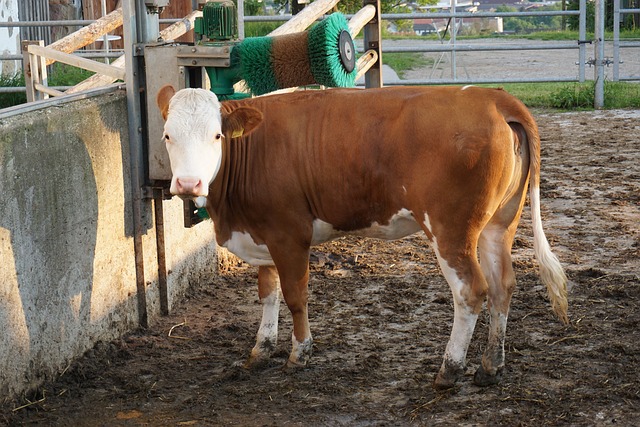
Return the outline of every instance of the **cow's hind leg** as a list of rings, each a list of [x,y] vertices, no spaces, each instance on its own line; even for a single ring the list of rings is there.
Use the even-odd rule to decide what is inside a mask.
[[[466,356],[469,344],[472,337],[476,322],[484,300],[487,286],[476,257],[470,254],[454,256],[450,252],[444,255],[439,252],[434,239],[434,245],[441,269],[450,286],[454,302],[454,320],[451,335],[446,347],[443,362],[434,382],[434,387],[438,389],[445,389],[453,387],[457,379],[464,374],[466,363]]]
[[[481,365],[476,372],[474,378],[474,383],[481,386],[493,385],[499,382],[504,365],[505,357],[504,346],[508,314],[511,299],[515,286],[515,275],[512,265],[512,261],[510,252],[515,230],[511,231],[502,226],[489,224],[482,233],[479,242],[479,250],[480,262],[489,287],[488,291],[487,306],[490,317],[490,326],[487,346],[483,354]]]
[[[527,144],[519,144],[511,183],[499,208],[480,234],[478,245],[478,252],[482,269],[488,284],[487,306],[490,317],[490,325],[487,346],[483,354],[481,365],[475,373],[474,381],[477,385],[484,386],[495,384],[499,382],[505,363],[504,345],[510,304],[516,281],[512,263],[511,250],[517,227],[525,201],[528,178],[529,155],[527,149]],[[522,129],[516,128],[515,137],[524,138]]]
[[[256,339],[256,343],[249,358],[244,365],[248,368],[269,359],[276,347],[277,342],[280,299],[280,283],[278,274],[276,268],[272,266],[260,266],[258,273],[258,290],[259,298],[263,308],[263,312],[261,322]]]

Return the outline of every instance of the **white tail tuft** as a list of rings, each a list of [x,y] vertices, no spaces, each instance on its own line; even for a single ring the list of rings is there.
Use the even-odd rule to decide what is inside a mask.
[[[553,254],[543,229],[540,210],[540,193],[537,179],[533,179],[531,183],[530,192],[530,203],[532,222],[534,237],[534,251],[539,264],[539,272],[541,280],[547,288],[548,294],[553,310],[562,322],[568,324],[567,310],[568,306],[567,299],[567,279],[563,269],[557,257]]]

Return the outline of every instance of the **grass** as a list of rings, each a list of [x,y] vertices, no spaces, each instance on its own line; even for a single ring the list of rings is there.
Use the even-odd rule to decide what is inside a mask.
[[[0,93],[0,109],[7,108],[12,106],[21,104],[26,103],[26,96],[24,92],[18,92],[14,93]],[[10,76],[0,75],[0,87],[17,87],[24,86],[24,78],[22,74],[17,74],[14,76]]]
[[[434,60],[420,53],[384,53],[382,57],[384,63],[394,69],[400,78],[404,78],[406,71],[419,68],[423,68],[433,64]]]
[[[92,72],[60,63],[56,63],[52,67],[49,72],[48,86],[73,86],[95,74]],[[23,92],[15,93],[0,93],[0,108],[7,108],[16,105],[26,103],[26,94]],[[21,87],[25,86],[24,75],[20,73],[13,76],[8,76],[0,75],[0,87]]]
[[[492,85],[485,85],[491,87],[501,87],[523,101],[528,107],[533,108],[567,110],[592,110],[594,103],[594,82],[586,82],[584,83],[527,83]],[[606,81],[604,89],[605,109],[640,108],[640,83],[624,82],[614,82]]]

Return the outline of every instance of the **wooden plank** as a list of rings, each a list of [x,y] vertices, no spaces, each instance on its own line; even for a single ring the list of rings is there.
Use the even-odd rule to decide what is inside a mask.
[[[98,73],[111,76],[116,79],[124,80],[125,76],[125,71],[120,68],[70,54],[58,51],[45,47],[34,45],[30,45],[27,52],[70,65]]]
[[[369,50],[363,54],[357,61],[356,66],[357,72],[356,76],[356,80],[361,77],[374,65],[375,65],[378,60],[378,53],[374,50]]]
[[[193,27],[196,17],[202,16],[202,11],[194,11],[180,21],[173,24],[160,32],[160,37],[165,40],[173,40],[186,32],[190,31]],[[65,92],[69,94],[107,85],[113,83],[116,79],[106,75],[97,74],[79,83]],[[125,65],[125,56],[123,55],[111,63],[111,66],[124,69]]]
[[[340,0],[316,0],[297,14],[290,20],[286,22],[268,35],[270,36],[274,36],[287,34],[304,31],[314,22],[335,6]]]
[[[348,24],[351,35],[354,39],[358,35],[364,26],[368,23],[375,17],[376,13],[376,9],[372,4],[368,4],[361,9],[350,19]]]
[[[39,91],[52,96],[61,96],[65,94],[64,92],[60,91],[59,91],[48,86],[44,86],[44,85],[38,83],[34,83],[34,88],[38,90]]]
[[[47,46],[49,48],[66,53],[71,53],[94,42],[102,36],[123,25],[123,17],[122,8],[119,8],[103,17],[99,19],[95,22]],[[48,57],[46,63],[49,65],[56,61]]]
[[[381,33],[381,27],[380,22],[381,18],[379,14],[381,10],[380,5],[380,0],[364,0],[365,5],[372,5],[376,8],[376,13],[373,19],[366,23],[364,27],[364,50],[374,50],[377,54],[377,60],[369,69],[367,73],[365,73],[365,87],[368,88],[383,87],[382,64]]]
[[[192,1],[188,0],[176,1],[175,0],[170,2],[169,6],[164,8],[164,9],[160,15],[160,19],[181,18],[189,15],[193,12],[192,7]],[[170,38],[180,43],[194,43],[194,34],[187,31]],[[160,29],[161,31],[169,28],[169,24],[160,24]]]

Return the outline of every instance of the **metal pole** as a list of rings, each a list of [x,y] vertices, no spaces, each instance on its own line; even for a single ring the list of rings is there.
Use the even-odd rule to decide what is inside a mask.
[[[579,82],[581,83],[585,82],[586,53],[586,0],[579,0],[579,41]]]
[[[143,69],[139,54],[139,43],[155,41],[159,34],[158,16],[148,14],[143,2],[134,0],[124,0],[123,5],[124,16],[123,23],[126,69],[126,89],[128,111],[131,179],[134,249],[135,259],[139,322],[142,327],[148,327],[148,319],[146,299],[146,285],[144,273],[144,260],[142,239],[143,233],[143,211],[149,212],[149,202],[143,199],[142,186],[145,182],[144,171],[142,113],[142,108],[141,89],[143,85]]]
[[[452,24],[450,30],[450,41],[454,48],[451,52],[451,68],[452,78],[454,81],[457,80],[456,54],[455,46],[456,44],[456,35],[457,31],[456,22],[456,0],[450,0],[450,8],[451,18]]]
[[[156,240],[158,267],[158,282],[159,288],[160,310],[161,314],[165,316],[169,314],[168,299],[168,291],[165,246],[163,203],[163,193],[162,189],[156,189],[154,192],[154,208],[156,231]]]
[[[604,41],[605,19],[605,0],[596,0],[595,21],[595,66],[594,75],[595,85],[594,108],[599,109],[603,108],[604,104]]]
[[[245,25],[244,4],[244,0],[237,0],[238,14],[238,33],[240,41],[245,39]]]
[[[620,26],[621,22],[620,5],[620,0],[614,0],[613,33],[613,81],[619,81],[620,40]]]

